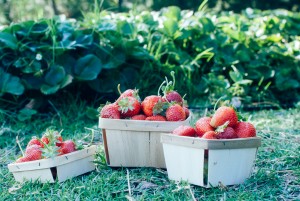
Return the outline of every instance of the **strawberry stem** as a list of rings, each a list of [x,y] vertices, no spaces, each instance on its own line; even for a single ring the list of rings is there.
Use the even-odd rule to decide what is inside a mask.
[[[162,87],[166,82],[165,79],[161,84],[158,89],[158,94],[156,95],[160,96],[160,91]]]
[[[216,111],[216,108],[221,99],[225,98],[227,96],[223,95],[225,96],[221,96],[216,102],[214,106],[214,111]]]
[[[173,79],[173,90],[175,87],[175,72],[174,71],[170,71],[172,72],[170,73]]]
[[[122,94],[120,87],[120,84],[118,84],[117,88],[120,95]]]
[[[18,136],[16,136],[16,142],[21,152],[23,157],[25,156],[24,152],[20,144],[20,142],[18,138]]]

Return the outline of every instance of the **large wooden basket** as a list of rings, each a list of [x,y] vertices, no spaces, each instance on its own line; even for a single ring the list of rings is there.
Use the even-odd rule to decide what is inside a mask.
[[[257,150],[261,143],[261,139],[257,137],[253,138],[214,140],[201,139],[200,138],[176,136],[171,134],[166,134],[161,137],[167,169],[169,179],[177,181],[185,180],[192,184],[193,184],[205,187],[214,187],[220,185],[231,185],[243,183],[250,175],[256,156]]]
[[[99,126],[102,130],[103,141],[104,145],[107,164],[113,167],[147,167],[166,168],[162,145],[160,141],[160,138],[162,134],[171,132],[180,125],[189,125],[191,120],[191,114],[185,121],[175,122],[167,122],[151,121],[139,120],[111,119],[99,118]]]

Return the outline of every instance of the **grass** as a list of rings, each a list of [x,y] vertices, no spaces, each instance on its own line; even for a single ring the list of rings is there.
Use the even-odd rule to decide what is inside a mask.
[[[32,120],[24,122],[15,121],[16,117],[12,112],[8,115],[4,111],[0,113],[0,148],[0,200],[194,200],[300,200],[300,108],[284,110],[265,110],[245,113],[257,127],[258,134],[262,139],[262,145],[259,149],[256,162],[252,176],[243,184],[226,187],[219,187],[207,189],[183,182],[177,183],[169,180],[165,170],[152,168],[112,168],[105,166],[104,153],[100,150],[96,157],[97,170],[61,183],[47,184],[41,184],[34,182],[16,183],[12,175],[7,168],[7,164],[13,162],[20,152],[15,143],[15,136],[18,134],[23,144],[33,135],[40,135],[48,126],[54,126],[59,129],[64,129],[63,134],[67,138],[80,138],[91,133],[90,129],[97,129],[97,119],[89,119],[86,114],[87,104],[76,99],[71,101],[57,101],[52,104],[56,109],[52,113],[36,115]],[[101,143],[100,132],[96,132],[95,143]],[[198,116],[202,115],[204,111],[193,111]]]

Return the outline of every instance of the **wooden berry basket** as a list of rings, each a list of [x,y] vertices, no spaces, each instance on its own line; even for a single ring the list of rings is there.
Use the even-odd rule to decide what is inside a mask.
[[[26,162],[20,163],[14,163],[8,164],[8,168],[10,172],[12,172],[16,181],[21,182],[25,180],[29,180],[33,181],[37,180],[42,183],[51,182],[49,183],[54,183],[55,181],[62,182],[66,180],[94,170],[95,166],[93,162],[96,150],[96,146],[94,145],[87,148],[67,154],[59,156],[52,158]]]
[[[213,187],[220,185],[231,185],[243,183],[250,175],[256,156],[258,148],[261,144],[261,139],[257,137],[252,138],[215,140],[210,140],[198,138],[177,136],[170,134],[164,134],[161,138],[167,169],[169,179],[177,181],[185,180],[192,184],[198,185],[206,188]]]
[[[180,125],[189,125],[190,123],[192,114],[184,121],[172,122],[149,121],[143,120],[108,119],[99,118],[99,126],[102,130],[102,134],[107,164],[112,167],[145,167],[166,168],[162,145],[160,141],[161,134],[171,132]]]

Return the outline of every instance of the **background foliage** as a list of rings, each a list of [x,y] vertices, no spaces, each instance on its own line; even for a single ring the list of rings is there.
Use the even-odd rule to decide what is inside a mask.
[[[139,88],[143,97],[150,94],[156,94],[158,87],[171,70],[176,72],[177,79],[176,88],[182,94],[187,94],[186,98],[190,104],[210,105],[217,99],[224,95],[228,98],[236,98],[245,103],[268,101],[278,103],[294,103],[299,101],[300,75],[300,54],[299,49],[300,17],[299,13],[283,10],[265,11],[255,10],[248,8],[239,14],[229,11],[217,12],[200,7],[198,11],[182,10],[174,6],[157,11],[146,11],[140,12],[133,10],[127,13],[118,13],[107,11],[99,11],[96,6],[94,12],[85,13],[83,19],[78,21],[71,19],[59,17],[13,23],[0,32],[0,95],[4,96],[4,100],[21,100],[25,97],[44,97],[58,92],[62,89],[78,91],[91,92],[88,96],[99,97],[103,103],[107,100],[113,101],[117,95],[116,86],[120,83],[123,89],[130,88]]]

